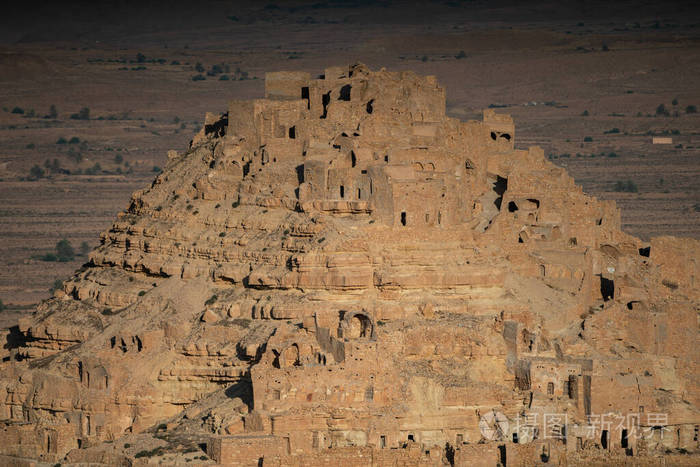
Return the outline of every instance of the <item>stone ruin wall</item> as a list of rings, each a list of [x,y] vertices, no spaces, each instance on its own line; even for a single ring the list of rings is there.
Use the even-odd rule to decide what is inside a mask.
[[[5,419],[3,455],[57,460],[70,451],[77,460],[82,449],[177,418],[183,409],[226,387],[250,388],[251,398],[222,414],[206,436],[209,455],[218,462],[321,465],[327,462],[434,465],[450,459],[458,466],[485,459],[527,463],[544,455],[553,460],[595,458],[603,442],[608,457],[665,448],[697,450],[698,403],[697,356],[687,354],[697,344],[698,242],[664,237],[645,243],[620,231],[620,214],[614,203],[587,196],[562,169],[546,161],[540,148],[516,149],[513,119],[485,109],[482,121],[462,122],[445,116],[445,93],[434,78],[359,67],[327,69],[318,80],[298,71],[267,74],[264,99],[231,102],[225,115],[209,115],[187,154],[169,153],[169,164],[148,189],[137,192],[90,257],[90,263],[11,334],[0,381],[0,419]],[[645,440],[630,435],[633,420],[587,438],[589,415],[665,412],[668,437]],[[552,440],[543,432],[528,436],[514,430],[513,421],[521,414],[567,413],[565,436]],[[510,420],[510,429],[484,445],[479,418],[497,409]]]

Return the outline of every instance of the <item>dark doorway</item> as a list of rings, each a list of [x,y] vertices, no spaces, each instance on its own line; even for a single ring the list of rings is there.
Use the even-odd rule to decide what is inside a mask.
[[[506,450],[506,446],[504,445],[500,445],[499,447],[498,445],[499,454],[499,458],[501,465],[505,467],[507,465]]]
[[[608,430],[602,430],[601,439],[601,447],[604,449],[608,449]]]
[[[404,226],[408,225],[407,224],[407,217],[406,212],[401,212],[401,224]]]
[[[623,429],[621,433],[621,447],[624,448],[628,448],[629,444],[628,439],[628,431],[627,429]]]
[[[493,182],[493,190],[498,196],[494,202],[494,204],[500,211],[502,202],[503,195],[507,189],[507,178],[502,177],[498,176],[495,182]]]
[[[602,297],[604,301],[608,301],[614,299],[614,289],[615,291],[614,281],[611,279],[606,279],[601,274],[601,280],[600,289]]]
[[[338,100],[346,101],[350,101],[351,97],[351,85],[348,84],[343,86],[340,90],[340,94]]]
[[[296,133],[295,126],[293,126],[289,128],[288,134],[290,139],[295,139],[296,137]]]
[[[339,188],[340,196],[340,198],[344,198],[345,190],[344,191],[344,186],[341,185]]]
[[[307,109],[310,109],[310,102],[309,87],[302,87],[301,90],[301,99],[303,99],[307,100]]]
[[[327,108],[330,101],[331,91],[327,92],[329,93],[323,94],[322,98],[323,114],[319,117],[323,119],[327,118]]]

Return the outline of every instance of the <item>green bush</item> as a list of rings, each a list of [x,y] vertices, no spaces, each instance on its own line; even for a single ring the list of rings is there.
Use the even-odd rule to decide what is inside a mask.
[[[56,245],[56,252],[58,261],[63,262],[67,262],[73,260],[75,256],[75,252],[70,242],[66,239],[61,239]]]
[[[33,149],[35,148],[35,144],[34,143],[30,143],[26,145],[26,149]]]
[[[584,110],[581,115],[584,116],[588,116],[590,115],[588,110]]]
[[[637,185],[631,180],[625,181],[617,181],[614,187],[614,191],[619,192],[624,192],[637,193],[638,189]]]
[[[583,141],[586,142],[592,142],[593,140],[593,138],[589,136],[585,136]]]
[[[58,118],[58,114],[56,106],[52,104],[50,107],[49,114],[46,116],[50,119],[56,119]]]
[[[685,110],[687,114],[688,113],[697,113],[697,107],[694,105],[688,105]]]
[[[228,75],[224,74],[219,77],[220,82],[221,81],[228,81],[230,79]]]
[[[157,166],[153,166],[152,171],[158,173],[162,171],[161,167]]]
[[[197,62],[195,66],[195,71],[197,71],[198,73],[202,73],[206,70],[200,62]]]
[[[71,119],[78,120],[89,120],[90,118],[90,109],[86,107],[84,107],[77,113],[69,115]]]
[[[78,137],[74,136],[68,142],[68,144],[76,144],[80,143],[80,139]]]
[[[204,75],[200,74],[196,75],[191,78],[193,82],[194,81],[201,81],[206,80],[206,77]]]
[[[123,161],[123,156],[121,154],[117,154],[116,156],[115,154],[114,162],[118,164],[121,164]]]
[[[24,110],[20,107],[17,107],[17,106],[12,109],[11,113],[16,114],[24,114]]]
[[[620,133],[620,129],[618,128],[613,128],[609,130],[604,132],[604,134],[618,134]]]
[[[463,59],[467,57],[467,56],[464,50],[460,50],[458,54],[457,54],[455,58],[458,59]]]
[[[146,291],[142,290],[138,293],[138,295],[139,297],[144,296],[146,293]]]
[[[38,165],[36,164],[30,169],[29,174],[29,179],[32,180],[37,180],[45,176],[45,171]]]
[[[102,171],[101,165],[99,163],[95,163],[92,167],[85,169],[85,174],[88,175],[96,175],[101,173]]]
[[[670,114],[668,110],[666,108],[664,104],[659,104],[661,105],[657,106],[655,113],[658,116],[669,116]]]
[[[68,142],[64,137],[60,137],[56,142],[55,144],[67,144]]]

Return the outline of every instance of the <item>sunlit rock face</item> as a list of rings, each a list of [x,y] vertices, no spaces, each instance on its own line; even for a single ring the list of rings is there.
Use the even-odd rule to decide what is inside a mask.
[[[647,243],[621,232],[619,212],[613,203],[587,196],[562,169],[545,160],[541,148],[517,149],[513,119],[486,109],[482,121],[464,122],[445,116],[445,93],[433,77],[355,67],[327,69],[318,79],[297,71],[267,74],[264,99],[230,102],[226,115],[209,115],[186,153],[169,152],[168,165],[149,187],[136,193],[81,270],[4,339],[0,378],[1,457],[110,464],[135,460],[134,453],[106,442],[154,429],[167,430],[170,453],[184,453],[178,433],[207,446],[207,456],[222,464],[306,465],[411,463],[417,465],[501,463],[624,461],[627,456],[677,455],[691,463],[698,448],[698,318],[700,243],[692,239],[656,238]]]

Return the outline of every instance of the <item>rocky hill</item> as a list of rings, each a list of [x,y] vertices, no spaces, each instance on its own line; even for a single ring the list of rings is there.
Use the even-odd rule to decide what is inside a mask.
[[[511,117],[485,109],[482,121],[461,121],[445,116],[445,92],[433,78],[356,66],[326,69],[317,79],[300,72],[267,73],[264,99],[231,102],[225,115],[209,115],[186,153],[169,152],[167,166],[148,188],[135,193],[81,271],[4,338],[0,381],[1,461],[23,466],[30,461],[133,465],[150,461],[261,465],[473,465],[530,465],[536,462],[623,464],[630,455],[651,466],[659,455],[674,463],[697,463],[700,392],[698,382],[699,241],[660,236],[647,243],[622,232],[616,204],[588,197],[565,171],[549,162],[539,148],[515,149],[516,133]]]

